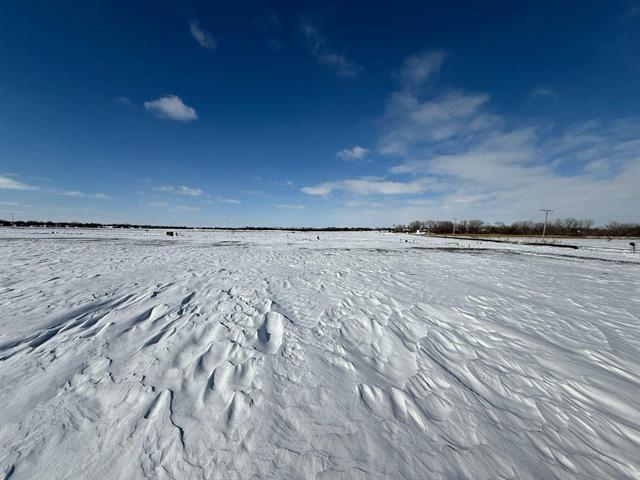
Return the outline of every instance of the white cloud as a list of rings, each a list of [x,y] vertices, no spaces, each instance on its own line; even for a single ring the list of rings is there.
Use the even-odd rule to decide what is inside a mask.
[[[417,64],[407,61],[403,70],[404,85],[388,97],[384,114],[380,120],[379,151],[398,159],[387,171],[393,177],[383,178],[339,179],[305,187],[302,192],[316,197],[345,192],[347,207],[335,211],[334,224],[383,224],[404,223],[414,219],[481,218],[489,222],[537,219],[541,207],[554,208],[556,216],[590,218],[600,225],[610,221],[634,221],[640,217],[640,196],[636,185],[640,176],[640,116],[616,120],[592,120],[572,125],[547,125],[495,113],[487,93],[454,90],[436,94],[408,87],[427,80],[439,70],[430,66],[420,70]],[[358,197],[367,195],[386,195],[385,201],[375,208]]]
[[[110,198],[106,194],[100,193],[96,193],[90,194],[79,191],[73,190],[60,191],[56,190],[53,190],[50,192],[66,196],[84,198],[91,198],[104,200]]]
[[[552,90],[546,87],[539,87],[531,91],[530,96],[532,98],[552,97],[556,96],[556,93]]]
[[[301,204],[295,204],[284,203],[280,204],[276,204],[275,206],[276,208],[287,209],[305,209],[306,207],[305,205]]]
[[[289,180],[284,180],[286,181],[279,181],[275,182],[276,185],[281,186],[292,186],[294,185],[293,181]]]
[[[325,37],[313,23],[304,20],[301,25],[302,31],[309,48],[317,62],[327,67],[337,75],[343,77],[356,77],[363,71],[362,67],[351,61],[344,55],[330,48]]]
[[[398,75],[405,88],[415,88],[420,86],[440,71],[442,65],[446,57],[446,53],[439,50],[430,50],[417,55],[411,56],[406,59]]]
[[[419,218],[425,218],[430,215],[437,218],[449,218],[455,215],[481,218],[491,221],[499,220],[508,222],[520,219],[535,219],[539,208],[550,205],[559,216],[589,218],[601,224],[611,220],[628,221],[640,215],[640,199],[635,184],[640,176],[640,156],[635,139],[640,135],[640,118],[610,124],[597,122],[571,126],[556,137],[547,138],[547,133],[543,128],[527,127],[512,130],[504,128],[483,132],[480,137],[451,153],[433,155],[428,153],[421,159],[408,159],[390,169],[391,174],[436,178],[445,188],[428,199],[429,210],[425,210]],[[404,210],[400,208],[396,212],[414,212],[410,204]],[[432,144],[425,151],[434,149]]]
[[[482,108],[489,102],[489,95],[469,93],[454,90],[426,100],[420,99],[416,94],[403,91],[394,92],[387,100],[385,113],[382,120],[382,135],[379,141],[380,153],[392,155],[405,155],[410,153],[410,149],[420,144],[450,140],[458,144],[481,131],[494,127],[501,122],[501,117],[493,114]]]
[[[610,173],[611,169],[611,165],[609,161],[603,158],[601,158],[592,161],[586,164],[583,169],[585,173],[597,175],[606,175]]]
[[[197,206],[177,206],[173,208],[173,210],[180,211],[196,212],[201,211],[201,207]]]
[[[422,124],[431,124],[449,122],[459,119],[467,118],[475,114],[481,106],[487,103],[489,99],[488,94],[466,94],[459,92],[453,92],[420,104],[416,104],[415,110],[409,112],[411,119],[417,123]]]
[[[414,194],[424,192],[428,186],[430,180],[426,179],[421,179],[420,181],[402,182],[385,180],[373,177],[362,177],[364,178],[342,180],[322,183],[315,186],[302,187],[301,191],[306,194],[313,196],[326,196],[335,191],[342,191],[353,194],[360,195],[399,195]]]
[[[358,145],[350,149],[345,148],[337,152],[336,156],[344,160],[360,160],[364,159],[369,152],[369,150]]]
[[[200,188],[183,186],[178,186],[164,185],[166,186],[152,187],[152,190],[163,192],[173,193],[178,194],[189,196],[202,196],[204,192]]]
[[[39,190],[39,187],[26,184],[13,179],[7,176],[0,176],[0,189],[23,190]]]
[[[162,201],[157,201],[153,202],[149,202],[147,205],[150,207],[159,208],[163,207],[167,207],[170,205],[166,202]]]
[[[189,23],[191,33],[193,37],[198,43],[201,47],[209,50],[213,50],[217,47],[217,43],[210,33],[207,32],[201,28],[197,20],[191,20]]]
[[[40,189],[40,187],[26,184],[13,179],[8,176],[0,176],[0,189],[35,191],[42,191],[49,194],[60,195],[72,197],[87,198],[100,199],[104,200],[109,198],[105,193],[87,193],[75,190]],[[41,178],[41,180],[49,180],[47,179]],[[10,175],[14,177],[18,175]],[[33,178],[39,178],[38,176]]]
[[[144,102],[144,108],[152,113],[159,118],[168,119],[183,122],[187,122],[199,119],[195,109],[185,104],[179,96],[173,95],[167,95],[154,100]]]
[[[217,202],[231,204],[240,204],[243,203],[239,200],[231,198],[226,198],[217,196],[215,199]]]

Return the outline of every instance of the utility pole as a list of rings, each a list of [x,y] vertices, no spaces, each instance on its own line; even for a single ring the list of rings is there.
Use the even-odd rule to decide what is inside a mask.
[[[550,209],[540,209],[540,211],[544,211],[545,213],[545,219],[544,223],[542,236],[545,237],[546,231],[547,222],[548,218],[548,214],[554,210]]]

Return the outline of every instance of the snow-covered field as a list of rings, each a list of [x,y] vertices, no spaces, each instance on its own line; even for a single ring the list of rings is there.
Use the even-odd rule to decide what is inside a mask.
[[[189,232],[172,239],[160,231],[2,229],[0,241],[0,478],[22,479],[359,478],[465,479],[640,478],[640,254],[597,247],[573,250],[375,233]]]

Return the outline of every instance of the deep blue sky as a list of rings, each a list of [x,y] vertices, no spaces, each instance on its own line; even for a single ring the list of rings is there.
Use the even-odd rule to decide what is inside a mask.
[[[539,218],[539,208],[552,207],[556,216],[640,222],[640,6],[639,2],[345,2],[97,2],[2,1],[0,11],[0,218],[42,219],[206,225],[224,225],[228,214],[231,225],[389,225],[414,219],[481,218],[489,222]]]

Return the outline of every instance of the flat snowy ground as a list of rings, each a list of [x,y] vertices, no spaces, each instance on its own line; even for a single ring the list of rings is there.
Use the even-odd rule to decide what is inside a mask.
[[[573,250],[370,233],[311,234],[279,232],[247,233],[188,233],[172,239],[161,231],[3,230],[0,238],[0,478],[22,479],[359,478],[467,479],[640,478],[640,254],[604,248]]]

